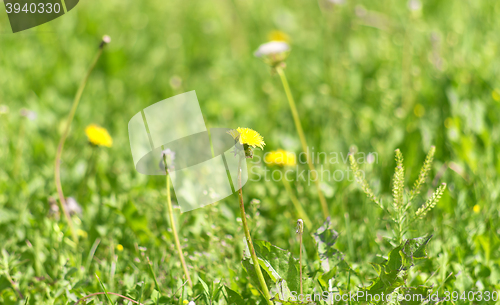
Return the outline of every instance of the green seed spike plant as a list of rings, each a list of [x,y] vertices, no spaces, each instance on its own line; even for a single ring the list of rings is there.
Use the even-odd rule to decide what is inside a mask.
[[[395,223],[394,236],[394,241],[398,244],[402,244],[405,239],[405,235],[410,227],[414,222],[423,218],[428,212],[434,208],[440,199],[446,188],[446,183],[442,183],[434,192],[430,198],[415,211],[410,211],[414,204],[414,200],[420,192],[423,185],[426,181],[431,168],[435,152],[435,148],[433,145],[427,155],[418,177],[413,187],[409,192],[405,189],[404,182],[405,174],[403,162],[403,155],[398,148],[395,152],[396,166],[393,178],[392,197],[392,207],[385,205],[376,197],[365,178],[356,161],[353,155],[349,156],[350,165],[354,173],[355,178],[368,198],[389,214],[390,218]]]

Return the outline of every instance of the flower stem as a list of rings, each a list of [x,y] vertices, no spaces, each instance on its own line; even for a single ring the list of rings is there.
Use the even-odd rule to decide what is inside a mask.
[[[314,180],[317,190],[319,199],[322,207],[323,213],[325,218],[329,216],[329,212],[326,200],[322,192],[316,171],[309,152],[308,147],[301,123],[289,85],[286,76],[282,67],[278,66],[276,70],[279,75],[285,91],[287,97],[294,121],[301,144],[306,157],[309,169],[312,173],[312,179]]]
[[[75,243],[78,243],[78,239],[75,231],[73,223],[69,214],[66,208],[66,203],[61,183],[60,172],[61,159],[65,141],[69,133],[70,127],[83,92],[88,80],[91,73],[95,67],[97,62],[102,54],[103,48],[107,43],[103,40],[100,45],[97,53],[82,81],[80,84],[75,96],[70,112],[66,121],[66,125],[63,132],[62,136],[59,142],[56,154],[55,163],[55,182],[58,194],[60,205],[69,227],[73,239]]]
[[[181,246],[176,228],[171,199],[170,186],[170,179],[167,168],[166,176],[167,198],[167,203],[170,222],[178,254],[180,260],[183,268],[183,270],[190,287],[194,287],[188,271]],[[167,164],[165,155],[164,160],[165,164]]]
[[[302,294],[304,293],[302,287],[302,236],[304,233],[304,229],[301,222],[302,220],[303,219],[299,219],[298,224],[299,227],[297,231],[297,234],[299,234],[299,267],[300,285],[300,294]]]
[[[294,194],[291,186],[289,182],[286,178],[284,175],[282,180],[285,188],[290,198],[298,213],[298,216],[304,220],[304,222],[308,229],[312,229],[312,223],[302,206]]]
[[[245,211],[242,191],[241,170],[241,163],[244,157],[240,156],[238,168],[238,177],[239,189],[238,193],[240,205],[240,209],[242,222],[247,244],[249,249],[253,264],[260,284],[262,289],[262,292],[266,300],[268,305],[273,305],[269,291],[264,279],[253,245],[251,237],[246,218],[246,214]]]

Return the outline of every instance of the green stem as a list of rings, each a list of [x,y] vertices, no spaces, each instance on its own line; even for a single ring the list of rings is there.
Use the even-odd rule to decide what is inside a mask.
[[[15,158],[13,168],[13,175],[14,179],[16,179],[19,173],[21,156],[22,156],[22,146],[24,141],[25,135],[25,124],[26,118],[22,117],[19,129],[18,144],[16,148]]]
[[[92,71],[94,68],[101,55],[106,42],[103,40],[100,45],[98,52],[95,57],[89,69],[83,79],[76,93],[71,110],[66,121],[66,125],[59,143],[57,149],[55,161],[55,182],[58,194],[60,205],[67,222],[74,241],[76,243],[78,243],[78,239],[74,227],[72,220],[66,208],[66,203],[61,183],[60,172],[61,159],[65,141],[70,131],[71,123],[73,119],[84,89]]]
[[[299,236],[299,267],[300,285],[300,293],[302,296],[303,292],[303,287],[302,262],[302,255],[303,250],[302,233],[300,233]]]
[[[98,148],[94,145],[92,145],[91,150],[91,154],[87,163],[87,167],[83,178],[81,183],[79,187],[78,196],[78,198],[77,196],[79,202],[84,202],[86,198],[82,195],[83,192],[87,185],[87,181],[89,177],[93,172],[95,167],[96,157],[96,151]]]
[[[254,249],[251,237],[246,218],[246,214],[245,211],[242,191],[241,170],[241,163],[244,158],[240,156],[238,168],[238,175],[239,189],[238,193],[239,197],[240,209],[243,227],[246,239],[247,244],[249,249],[253,264],[263,293],[268,305],[273,305],[269,291],[264,279],[260,266],[259,262]]]
[[[302,206],[298,200],[295,196],[289,182],[286,178],[286,176],[283,176],[283,179],[281,179],[288,194],[299,215],[298,216],[303,219],[308,229],[312,229],[312,223]]]
[[[170,181],[168,171],[166,168],[166,176],[167,198],[167,202],[169,217],[174,238],[178,255],[182,265],[183,270],[190,287],[194,287],[190,277],[184,257],[183,253],[179,239],[175,223],[172,204],[171,200],[170,185]],[[166,158],[164,155],[164,161],[166,166]]]
[[[285,91],[287,97],[294,121],[299,138],[308,163],[309,169],[312,173],[312,178],[315,183],[323,212],[325,218],[329,216],[329,212],[326,200],[321,189],[320,182],[317,175],[315,168],[310,156],[306,140],[300,120],[290,88],[285,74],[283,68],[278,66],[276,70],[279,75]]]

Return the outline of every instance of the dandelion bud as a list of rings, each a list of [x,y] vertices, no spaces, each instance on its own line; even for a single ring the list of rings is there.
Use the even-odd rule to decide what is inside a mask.
[[[296,232],[297,234],[302,235],[304,230],[303,229],[303,221],[302,219],[298,219],[297,221],[297,225]]]

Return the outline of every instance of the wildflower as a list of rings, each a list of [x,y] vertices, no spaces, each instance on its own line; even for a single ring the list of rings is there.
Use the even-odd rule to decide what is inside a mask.
[[[417,104],[414,108],[414,114],[418,117],[422,117],[425,113],[425,109],[421,104]]]
[[[88,234],[86,231],[79,229],[77,229],[77,235],[83,237],[83,238],[87,238]]]
[[[289,43],[282,41],[270,41],[270,42],[260,45],[258,49],[253,53],[257,57],[262,58],[265,63],[273,67],[275,67],[281,64],[285,61],[288,56],[290,49]]]
[[[112,41],[111,40],[110,36],[106,35],[104,35],[102,39],[103,42],[108,44]]]
[[[9,107],[6,105],[0,105],[0,114],[7,114],[9,111]]]
[[[476,204],[473,208],[474,213],[476,213],[476,214],[480,212],[481,207],[480,206]]]
[[[257,132],[249,128],[245,128],[239,127],[235,130],[230,131],[230,133],[236,141],[238,139],[240,144],[245,145],[251,146],[252,148],[259,147],[261,150],[265,144],[262,136]]]
[[[242,145],[245,152],[245,156],[248,158],[253,158],[253,153],[252,148],[258,147],[262,150],[265,143],[262,136],[257,132],[249,128],[238,127],[236,130],[232,130],[228,131],[231,136]],[[235,154],[236,156],[237,150],[235,146]]]
[[[295,166],[296,164],[296,157],[294,153],[290,152],[288,152],[282,149],[279,149],[275,151],[272,151],[266,155],[264,159],[266,163],[274,165],[283,166]]]
[[[82,213],[82,209],[80,205],[78,203],[75,198],[71,197],[67,197],[66,200],[66,206],[67,210],[70,215],[76,214],[81,215]]]
[[[289,36],[285,33],[281,31],[277,30],[276,30],[269,32],[268,37],[269,41],[279,41],[288,42],[290,41]]]
[[[104,128],[94,124],[90,124],[92,125],[87,126],[85,130],[85,132],[87,136],[90,143],[97,146],[102,146],[111,147],[113,142],[113,141],[107,130]]]
[[[189,301],[187,300],[183,300],[183,304],[185,305],[189,303]]]
[[[104,35],[102,38],[101,43],[99,47],[99,48],[103,48],[103,47],[111,42],[111,37],[107,35]]]
[[[421,9],[422,7],[422,2],[421,4],[420,0],[412,0],[408,1],[408,8],[412,11],[416,11]]]
[[[125,250],[124,249],[123,245],[119,244],[116,246],[116,249],[121,252],[121,251]]]
[[[37,113],[33,111],[29,110],[25,108],[22,108],[20,111],[20,115],[25,117],[32,121],[36,119],[37,117]]]
[[[302,219],[298,219],[297,222],[296,233],[302,235],[304,230],[303,227],[303,221]]]
[[[495,101],[500,102],[500,89],[496,89],[492,91],[492,97]]]
[[[175,167],[173,163],[175,159],[175,152],[167,148],[161,152],[161,159],[159,165],[160,169],[163,170],[165,169],[164,160],[164,156],[166,160],[168,172],[171,172],[175,170]]]

